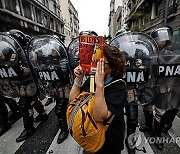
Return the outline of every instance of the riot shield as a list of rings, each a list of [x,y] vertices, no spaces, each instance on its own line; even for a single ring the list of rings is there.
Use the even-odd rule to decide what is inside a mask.
[[[66,85],[69,80],[69,71],[70,73],[68,55],[65,47],[63,43],[59,40],[57,36],[45,35],[41,35],[43,36],[38,36],[33,38],[30,43],[28,47],[28,56],[31,63],[35,71],[37,78],[39,86],[41,89],[45,96],[50,96],[50,97],[54,96],[54,95],[59,97],[62,91],[62,87]]]
[[[73,70],[75,70],[73,69],[79,65],[79,49],[78,38],[74,38],[76,39],[73,39],[70,43],[68,47],[68,51],[67,49],[69,55],[70,65]]]
[[[176,40],[170,44],[167,45],[156,52],[152,57],[152,65],[153,69],[152,73],[152,77],[155,82],[154,81],[155,90],[156,102],[156,106],[163,109],[168,109],[179,108],[180,104],[180,51],[180,44],[176,42],[179,40]]]
[[[158,48],[156,43],[150,36],[143,33],[137,32],[129,32],[116,36],[110,43],[120,49],[124,54],[126,59],[126,73],[124,77],[124,79],[127,83],[128,87],[128,92],[130,92],[128,95],[131,99],[141,103],[143,105],[147,105],[145,104],[151,103],[154,98],[153,82],[155,82],[150,78],[152,73],[151,64],[151,57],[157,52]],[[137,101],[136,98],[140,98]]]
[[[32,76],[30,67],[29,67],[27,59],[24,51],[17,41],[12,37],[8,35],[4,34],[0,34],[0,91],[1,95],[5,96],[6,97],[14,97],[12,98],[19,97],[25,97],[34,96],[36,93],[36,85],[34,81]]]

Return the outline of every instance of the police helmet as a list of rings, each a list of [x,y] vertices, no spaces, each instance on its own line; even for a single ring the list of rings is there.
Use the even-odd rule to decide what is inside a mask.
[[[132,31],[124,29],[120,29],[116,32],[115,37],[119,35],[123,35],[123,34],[131,32]]]
[[[81,35],[91,35],[98,36],[98,35],[95,31],[89,30],[85,31],[82,31],[78,34]]]
[[[16,64],[17,60],[17,55],[15,50],[13,46],[10,44],[4,41],[1,41],[0,44],[0,57],[1,63],[3,63],[5,65],[11,65],[11,66],[15,64]]]
[[[163,43],[161,42],[167,43],[165,44],[171,43],[172,35],[173,35],[173,31],[171,27],[163,27],[156,29],[152,31],[150,35],[151,35],[151,37],[155,39],[159,46],[159,43]]]
[[[71,68],[73,69],[79,65],[79,47],[78,38],[74,38],[76,39],[73,39],[70,43],[68,47],[68,53],[69,55]],[[86,30],[88,31],[82,31],[78,34],[82,36],[83,35],[87,35],[98,36],[96,32],[91,30]]]
[[[28,41],[29,43],[30,38],[31,37],[21,31],[16,29],[12,29],[8,31],[7,34],[8,34],[15,38],[20,44],[21,45],[24,47],[25,46],[27,46]]]

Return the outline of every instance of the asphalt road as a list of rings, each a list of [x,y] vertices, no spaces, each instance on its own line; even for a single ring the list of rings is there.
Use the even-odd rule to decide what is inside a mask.
[[[39,123],[35,123],[36,131],[34,135],[29,138],[25,141],[24,142],[16,143],[15,139],[19,136],[23,129],[22,120],[22,118],[18,119],[15,121],[11,121],[12,125],[11,129],[2,136],[0,138],[0,154],[82,154],[82,150],[80,146],[74,141],[70,135],[68,137],[62,144],[57,144],[56,142],[60,129],[59,131],[59,126],[57,124],[57,119],[54,110],[55,103],[54,102],[49,105],[50,106],[45,107],[47,111],[49,117],[47,121]],[[161,151],[156,148],[152,142],[148,142],[145,140],[151,137],[151,133],[140,133],[137,126],[137,131],[141,136],[141,143],[136,147],[140,149],[145,146],[146,152],[148,154],[180,154],[180,119],[178,115],[177,115],[174,121],[173,126],[170,130],[168,134],[163,134],[164,137],[170,140],[172,138],[177,139],[177,143],[172,141],[169,143],[165,143],[164,149]],[[139,106],[139,122],[141,125],[144,121],[144,117],[142,112],[142,108],[143,107]],[[127,152],[126,147],[122,153],[123,154],[127,154]],[[139,154],[143,154],[142,150],[135,153]],[[43,103],[47,102],[44,98]],[[35,113],[34,117],[38,115]]]

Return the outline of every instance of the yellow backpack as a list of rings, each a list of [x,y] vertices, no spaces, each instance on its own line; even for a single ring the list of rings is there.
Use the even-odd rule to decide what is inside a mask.
[[[95,93],[83,92],[69,104],[67,109],[66,114],[68,126],[70,133],[76,142],[85,150],[92,153],[96,152],[103,146],[105,139],[105,132],[113,119],[114,115],[112,115],[107,119],[103,122],[99,122],[95,121],[93,117],[94,97]],[[120,80],[122,79],[120,79],[112,82],[105,86],[106,87]]]

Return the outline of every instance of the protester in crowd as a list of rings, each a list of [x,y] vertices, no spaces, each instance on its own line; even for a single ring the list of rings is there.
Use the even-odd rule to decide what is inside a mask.
[[[105,135],[105,142],[102,148],[96,153],[99,154],[109,154],[111,153],[116,154],[120,154],[124,147],[124,133],[125,129],[124,114],[124,108],[127,101],[127,90],[125,82],[121,80],[111,85],[107,89],[103,86],[114,81],[117,79],[121,79],[125,72],[125,59],[122,53],[119,49],[113,46],[105,44],[104,49],[104,58],[101,58],[97,65],[97,68],[95,76],[96,91],[95,95],[94,118],[97,121],[103,121],[108,118],[111,114],[115,115],[114,119],[108,128]],[[76,77],[74,81],[74,85],[73,85],[69,95],[69,101],[71,101],[79,95],[81,91],[89,91],[89,79],[85,81],[85,83],[81,86],[84,75],[85,75],[81,66],[79,65],[74,69],[74,73]]]

